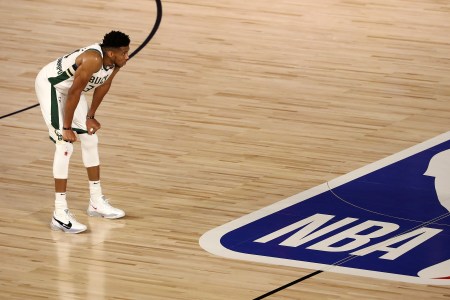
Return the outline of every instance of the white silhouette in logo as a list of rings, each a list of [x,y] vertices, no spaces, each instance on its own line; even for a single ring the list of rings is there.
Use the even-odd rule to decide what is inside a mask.
[[[424,174],[425,175],[435,177],[435,188],[440,204],[450,212],[450,149],[436,154],[430,161],[428,168]],[[418,272],[418,276],[423,278],[438,279],[450,279],[450,259],[447,260],[426,268]]]

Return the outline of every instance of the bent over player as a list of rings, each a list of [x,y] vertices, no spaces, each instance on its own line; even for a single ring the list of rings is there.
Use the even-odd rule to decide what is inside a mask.
[[[49,129],[50,138],[56,145],[53,164],[53,174],[55,185],[55,208],[50,225],[53,230],[61,230],[68,233],[78,233],[86,230],[86,226],[76,221],[73,214],[69,211],[66,198],[66,191],[70,158],[73,151],[73,144],[78,138],[81,142],[83,164],[86,167],[89,181],[90,199],[87,211],[88,215],[114,219],[123,217],[125,212],[117,208],[112,207],[103,194],[100,184],[100,165],[98,149],[98,138],[95,133],[102,127],[95,118],[95,114],[104,97],[107,93],[116,74],[127,63],[130,40],[127,34],[117,31],[111,31],[105,35],[101,44],[96,44],[75,50],[71,53],[61,57],[45,66],[38,74],[35,83],[36,92],[44,119]],[[89,106],[83,93],[94,89],[91,105]]]

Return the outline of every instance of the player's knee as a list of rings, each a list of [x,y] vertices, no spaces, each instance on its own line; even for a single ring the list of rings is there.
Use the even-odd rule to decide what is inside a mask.
[[[73,152],[73,144],[68,142],[57,142],[56,145],[53,166],[53,172],[54,178],[63,179],[68,178],[68,173],[70,158]]]
[[[90,167],[99,165],[98,142],[98,136],[95,134],[91,135],[83,134],[79,135],[79,136],[81,143],[82,152],[82,156],[83,162],[85,167]]]
[[[86,134],[80,134],[79,137],[81,144],[82,150],[86,150],[88,151],[92,149],[97,148],[98,142],[98,136],[95,134],[90,135]]]
[[[58,158],[70,158],[73,152],[73,144],[68,142],[58,142],[57,144],[56,142],[55,157],[58,156]]]

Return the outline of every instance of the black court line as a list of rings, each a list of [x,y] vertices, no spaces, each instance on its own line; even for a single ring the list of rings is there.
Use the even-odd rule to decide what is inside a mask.
[[[155,22],[151,31],[147,37],[138,48],[137,48],[129,55],[129,59],[130,59],[134,56],[146,46],[150,41],[156,33],[159,28],[162,18],[162,5],[161,0],[155,0],[157,8],[157,14]],[[0,119],[2,119],[22,112],[26,111],[35,107],[39,106],[39,103],[33,105],[17,111],[1,116],[0,115]]]
[[[157,14],[155,22],[153,28],[147,37],[142,44],[129,55],[129,59],[130,59],[134,56],[146,46],[150,41],[156,33],[159,28],[162,18],[162,5],[161,0],[155,0],[157,8]]]
[[[289,283],[271,291],[265,294],[253,299],[254,300],[258,300],[263,299],[276,293],[289,287],[305,280],[321,273],[325,271],[319,270],[293,281]]]
[[[36,107],[40,105],[38,102],[37,104],[35,104],[26,108],[10,113],[2,116],[0,118],[1,119],[14,115],[19,113],[30,109]]]

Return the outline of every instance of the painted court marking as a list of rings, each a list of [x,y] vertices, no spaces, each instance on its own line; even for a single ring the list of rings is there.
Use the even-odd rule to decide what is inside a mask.
[[[261,299],[266,296],[325,271],[419,284],[450,285],[450,212],[450,175],[448,171],[450,162],[450,131],[434,138],[318,186],[278,202],[211,230],[200,237],[200,245],[210,253],[229,258],[294,267],[311,269],[316,271],[256,299]]]

